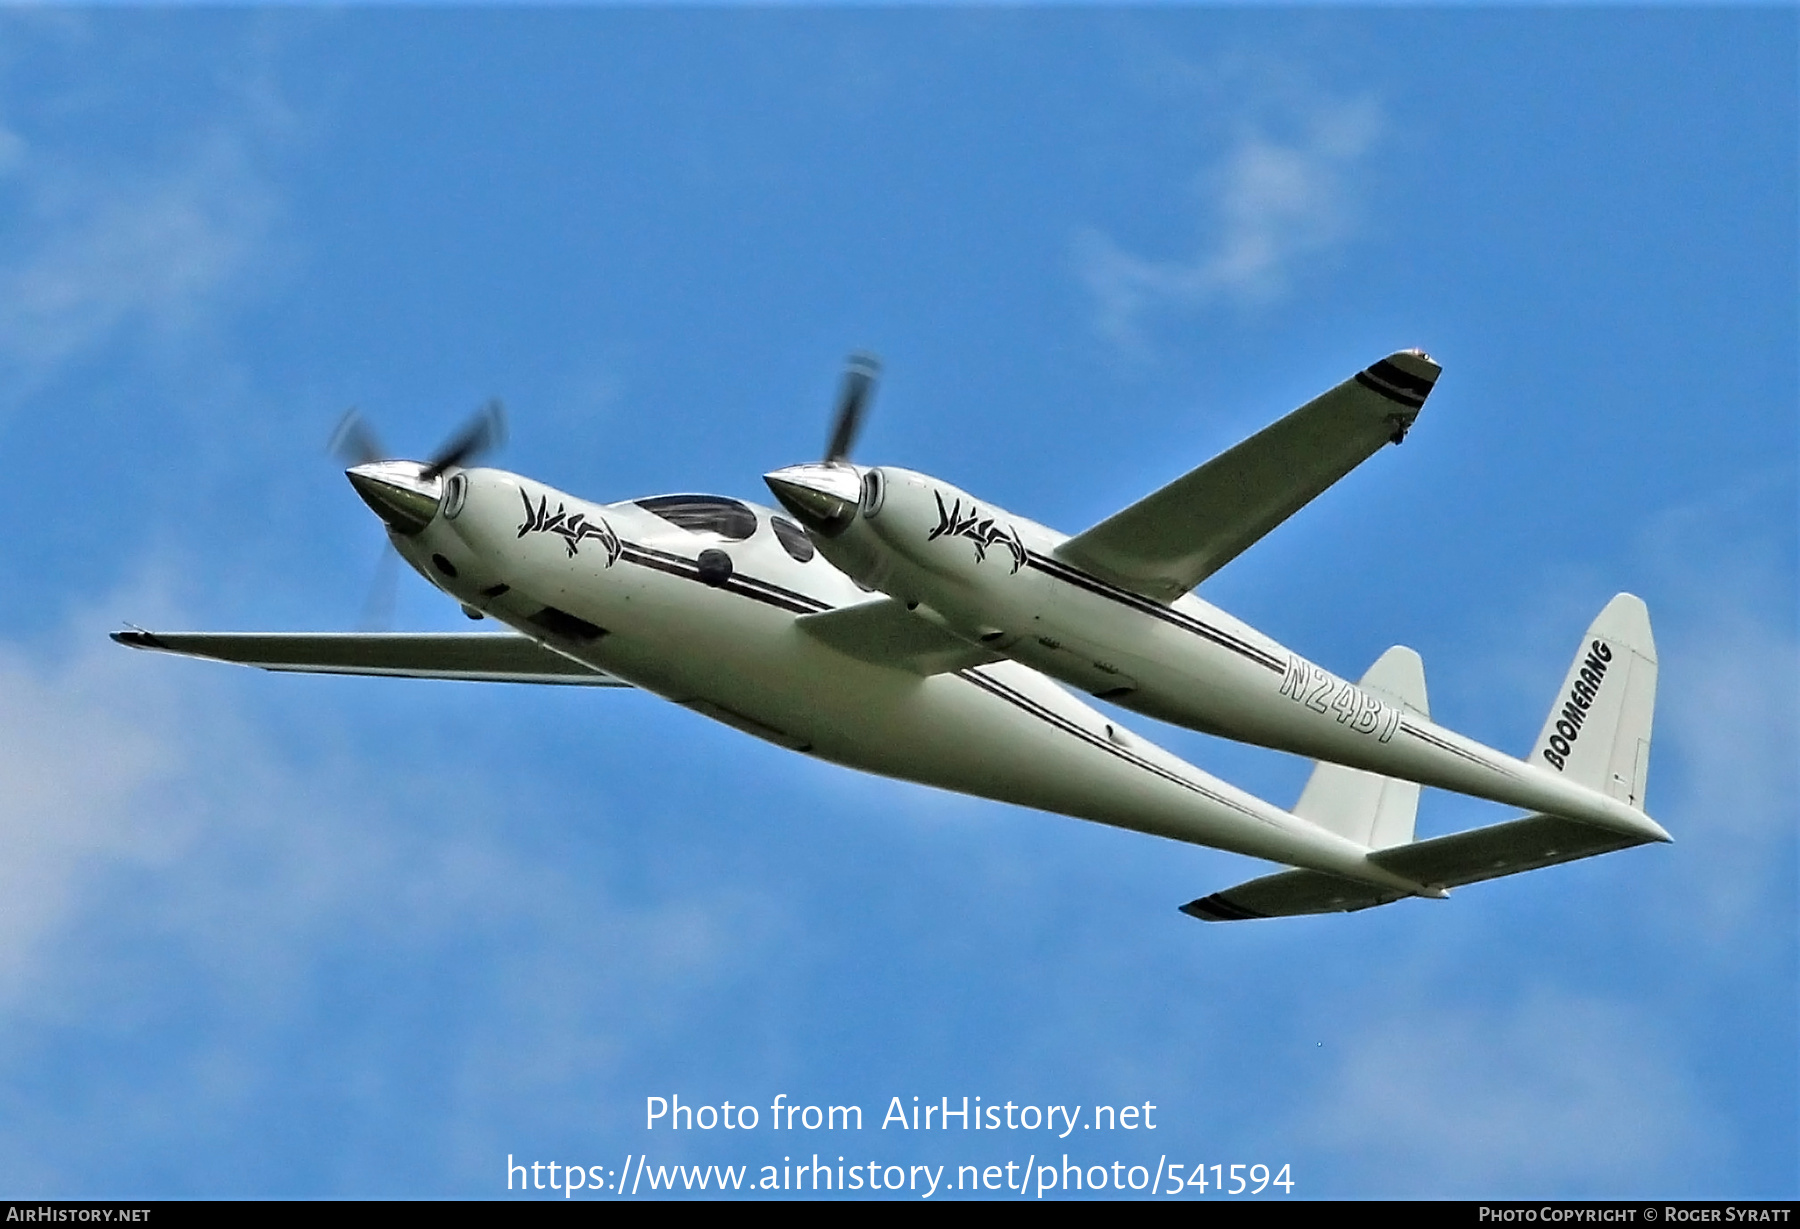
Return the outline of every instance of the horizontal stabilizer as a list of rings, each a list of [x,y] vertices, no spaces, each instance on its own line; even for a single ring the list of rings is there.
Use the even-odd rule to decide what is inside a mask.
[[[1319,761],[1313,771],[1292,813],[1358,844],[1377,850],[1413,841],[1420,785],[1325,761]],[[1414,649],[1395,645],[1380,657],[1364,675],[1359,686],[1405,712],[1426,720],[1429,716],[1422,661]]]
[[[1002,656],[963,640],[890,597],[798,617],[795,624],[805,632],[845,655],[878,665],[888,666],[925,676],[951,672],[1002,660]]]
[[[522,635],[483,633],[157,633],[133,630],[113,633],[112,639],[129,647],[254,666],[273,671],[365,675],[474,681],[625,687],[631,684],[557,653]]]
[[[1415,349],[1391,354],[1193,471],[1056,547],[1057,557],[1152,599],[1168,602],[1193,588],[1390,442],[1400,443],[1441,374],[1438,364]]]
[[[1580,859],[1649,842],[1643,838],[1546,815],[1534,815],[1496,825],[1372,852],[1368,859],[1384,869],[1431,888],[1451,888]],[[1291,870],[1253,880],[1182,906],[1182,912],[1203,920],[1215,921],[1356,911],[1402,899],[1403,893],[1311,870]]]
[[[1622,592],[1608,603],[1584,636],[1529,760],[1643,811],[1644,806],[1658,666],[1647,609],[1641,598]]]

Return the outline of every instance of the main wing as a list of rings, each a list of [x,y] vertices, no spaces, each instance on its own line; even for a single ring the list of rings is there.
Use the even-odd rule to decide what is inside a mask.
[[[255,666],[272,671],[345,674],[478,681],[624,687],[631,684],[545,648],[530,638],[512,634],[476,633],[398,633],[376,634],[309,633],[155,633],[132,629],[111,635],[118,643],[135,648]]]
[[[1058,546],[1054,554],[1068,562],[1158,601],[1171,601],[1200,583],[1387,443],[1400,442],[1430,394],[1441,368],[1423,352],[1414,350],[1392,354],[1183,477]]]

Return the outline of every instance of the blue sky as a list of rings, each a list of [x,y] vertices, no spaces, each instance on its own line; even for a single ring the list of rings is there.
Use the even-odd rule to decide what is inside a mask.
[[[555,10],[10,11],[0,17],[0,419],[8,582],[0,592],[0,1190],[13,1197],[504,1196],[505,1157],[616,1167],[621,1159],[758,1165],[796,1154],[956,1166],[1068,1153],[1090,1163],[1288,1163],[1304,1196],[1793,1197],[1797,1147],[1796,812],[1796,19],[1792,10]],[[1417,344],[1446,367],[1418,428],[1207,583],[1203,595],[1340,673],[1355,674],[1392,642],[1420,650],[1439,719],[1496,747],[1526,750],[1585,622],[1619,589],[1647,599],[1663,661],[1649,808],[1677,841],[1357,915],[1206,927],[1175,906],[1263,871],[1250,860],[856,775],[777,750],[643,695],[281,676],[129,654],[103,638],[126,619],[151,627],[350,630],[359,621],[382,539],[322,446],[342,409],[357,404],[401,452],[424,453],[491,394],[512,410],[505,465],[597,500],[696,489],[762,499],[761,472],[817,456],[843,355],[873,348],[887,369],[859,458],[920,468],[1073,533],[1392,350]],[[1154,1137],[905,1135],[874,1126],[891,1096],[1159,1106]],[[872,1120],[857,1136],[645,1132],[647,1095],[700,1103],[859,1103]],[[1291,805],[1307,765],[1132,718],[1131,725],[1236,784]],[[450,603],[410,576],[398,596],[399,627],[467,627]],[[1498,821],[1502,809],[1427,790],[1422,834]]]

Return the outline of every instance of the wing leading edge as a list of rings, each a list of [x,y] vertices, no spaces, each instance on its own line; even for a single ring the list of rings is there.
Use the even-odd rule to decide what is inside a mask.
[[[1389,355],[1199,468],[1061,544],[1054,552],[1067,562],[1156,600],[1169,602],[1193,588],[1356,467],[1386,443],[1399,443],[1420,411],[1442,369],[1416,349]]]
[[[921,617],[893,598],[885,598],[798,617],[795,624],[803,631],[840,652],[860,660],[926,675],[945,673],[1002,660],[1001,656],[966,642]]]
[[[128,647],[254,666],[272,671],[343,674],[475,681],[625,687],[631,684],[549,650],[528,637],[508,634],[408,633],[370,634],[318,633],[156,633],[134,630],[112,633],[113,640]]]

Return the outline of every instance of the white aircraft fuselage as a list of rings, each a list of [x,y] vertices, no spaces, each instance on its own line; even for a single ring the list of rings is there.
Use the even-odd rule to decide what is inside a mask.
[[[390,460],[352,412],[334,437],[352,485],[383,521],[398,552],[473,617],[494,619],[522,634],[115,632],[126,646],[290,671],[641,688],[776,744],[852,768],[1262,858],[1291,867],[1189,902],[1181,911],[1212,922],[1356,910],[1670,838],[1643,810],[1658,663],[1645,603],[1621,592],[1590,623],[1528,761],[1505,755],[1432,722],[1419,655],[1394,645],[1353,685],[1193,595],[1196,586],[1377,451],[1405,439],[1442,369],[1421,350],[1392,352],[1253,436],[1073,538],[1008,513],[922,473],[848,461],[880,365],[864,354],[848,365],[823,462],[777,470],[764,479],[795,522],[768,508],[717,496],[669,495],[598,505],[499,469],[464,468],[504,433],[494,402],[427,462]],[[1118,725],[1055,680],[1164,721],[1319,760],[1292,812],[1224,783]],[[1524,807],[1532,815],[1420,841],[1413,834],[1421,784]]]
[[[791,553],[774,534],[775,511],[736,501],[755,521],[743,538],[681,527],[632,501],[599,506],[508,472],[478,468],[451,476],[463,488],[416,534],[390,533],[395,546],[421,573],[468,608],[509,625],[553,650],[749,733],[848,767],[1344,876],[1413,894],[1441,896],[1368,862],[1367,849],[1231,786],[1134,734],[1027,667],[1006,660],[928,676],[856,659],[807,634],[797,622],[804,615],[887,600],[867,593],[808,547]],[[404,484],[415,463],[393,462],[363,468]]]
[[[961,638],[1144,715],[1201,731],[1659,840],[1667,835],[1630,803],[1641,799],[1612,797],[1538,765],[1515,759],[1399,707],[1316,665],[1190,592],[1166,604],[1118,586],[1056,556],[1065,535],[996,507],[930,476],[899,468],[808,465],[775,472],[770,484],[790,497],[796,484],[847,491],[847,470],[859,478],[857,507],[816,537],[823,552],[859,582],[883,591]]]

